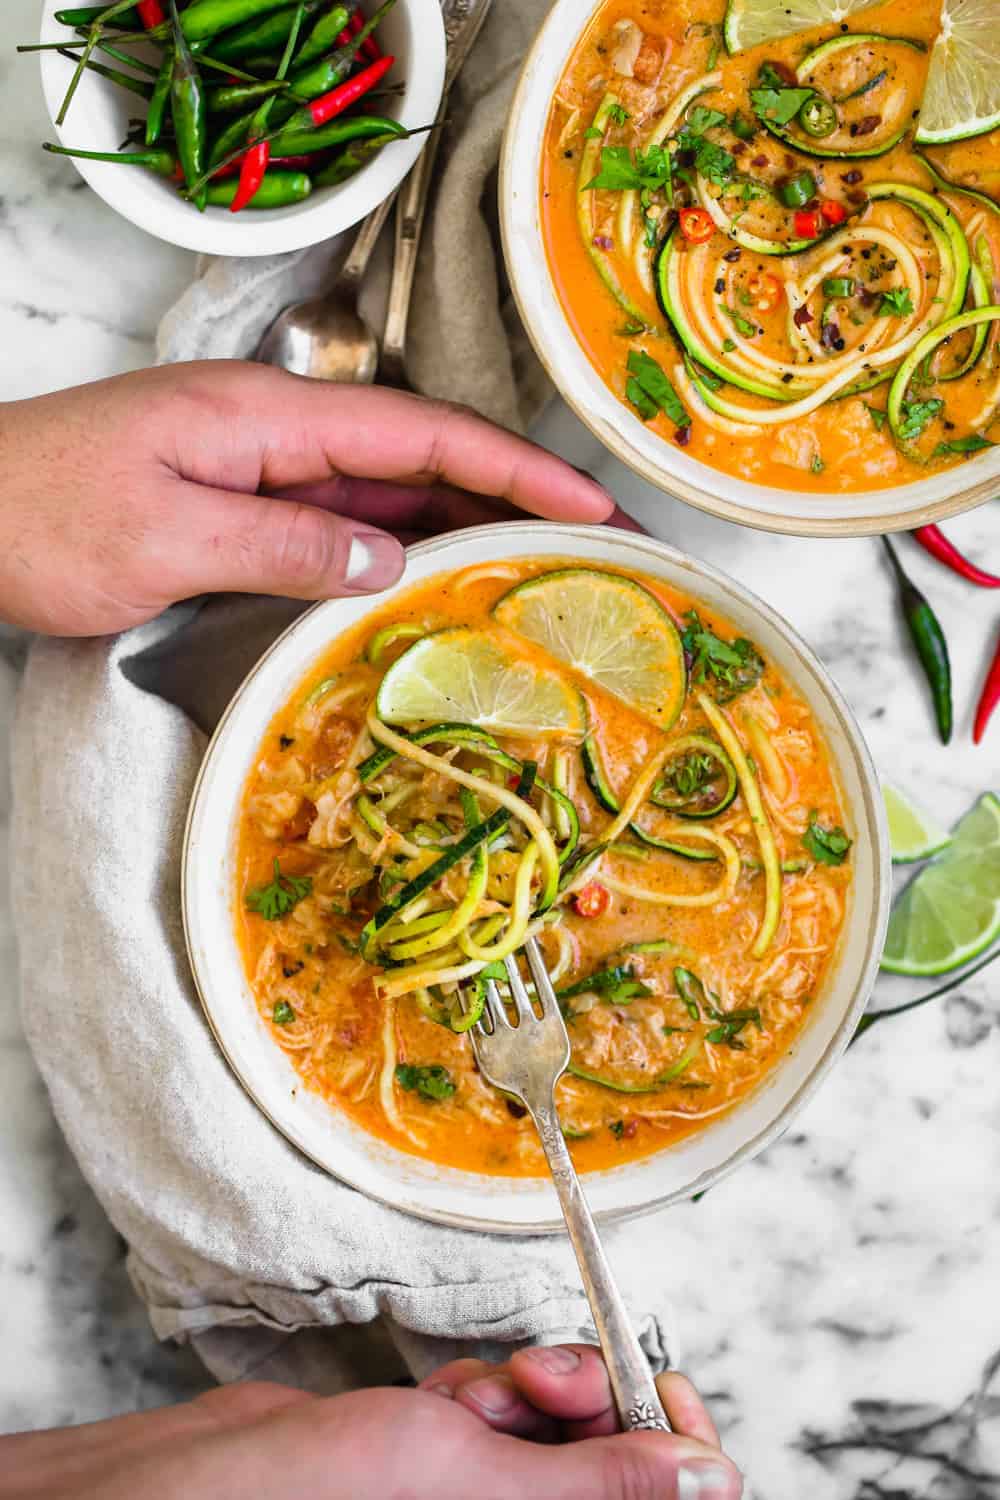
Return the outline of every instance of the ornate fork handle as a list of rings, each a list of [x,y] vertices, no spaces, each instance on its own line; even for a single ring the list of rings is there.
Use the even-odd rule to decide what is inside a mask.
[[[526,1099],[547,1157],[593,1315],[622,1426],[627,1430],[670,1430],[655,1384],[610,1270],[601,1240],[572,1162],[558,1120],[553,1098],[538,1108]]]

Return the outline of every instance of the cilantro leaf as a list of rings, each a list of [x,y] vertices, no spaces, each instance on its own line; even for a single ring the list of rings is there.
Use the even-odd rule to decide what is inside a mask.
[[[750,101],[755,112],[759,117],[779,126],[787,125],[794,118],[805,103],[813,97],[815,91],[809,88],[772,87],[756,88],[750,91]]]
[[[904,287],[890,290],[882,293],[880,303],[876,313],[880,316],[905,316],[913,313],[914,309],[910,292],[908,288]]]
[[[287,1025],[292,1023],[296,1019],[294,1010],[290,1004],[284,1000],[279,1000],[274,1006],[272,1014],[273,1022],[277,1025]]]
[[[945,402],[940,398],[932,398],[925,401],[908,403],[902,402],[902,420],[899,427],[899,438],[904,441],[910,441],[920,436],[943,408]]]
[[[656,360],[642,350],[632,350],[628,356],[627,369],[636,387],[679,428],[690,425],[690,418],[667,376]],[[642,411],[634,392],[629,394],[629,399]]]
[[[456,1086],[448,1070],[440,1064],[420,1065],[398,1064],[395,1070],[395,1079],[405,1091],[415,1091],[422,1097],[432,1101],[440,1101],[450,1097],[456,1092]]]
[[[956,454],[968,455],[995,446],[992,442],[978,433],[972,433],[961,438],[939,443],[933,451],[933,457],[938,457]]]
[[[601,153],[601,168],[597,175],[586,184],[584,190],[595,189],[618,191],[637,191],[651,193],[668,187],[670,180],[670,164],[668,155],[663,146],[654,143],[645,150],[637,150],[634,155],[627,146],[605,146]]]
[[[715,698],[720,702],[726,702],[756,685],[763,673],[765,664],[752,642],[742,637],[729,642],[722,639],[704,625],[696,611],[692,610],[685,615],[687,625],[682,635],[682,644],[686,654],[691,658],[691,677],[695,682],[712,684]]]
[[[619,125],[624,125],[631,117],[628,111],[619,103],[614,103],[609,106],[607,113],[609,118],[615,123]]]
[[[757,326],[739,313],[725,304],[720,302],[720,307],[728,316],[736,329],[743,337],[750,338],[757,334]]]
[[[852,845],[852,841],[840,826],[826,828],[819,822],[817,813],[813,811],[806,831],[801,841],[809,854],[818,862],[836,866],[843,864]]]
[[[887,414],[885,410],[863,403],[871,418],[873,424],[877,431],[882,431],[885,425],[887,418]]]
[[[277,857],[274,861],[274,880],[269,885],[249,890],[244,900],[247,909],[261,915],[265,920],[274,921],[286,916],[297,904],[311,893],[313,883],[309,877],[282,874]]]
[[[558,990],[555,996],[560,1003],[583,994],[593,993],[600,995],[611,1004],[630,1003],[634,998],[650,996],[655,992],[637,978],[632,967],[626,964],[599,971]]]
[[[726,123],[726,115],[717,110],[696,105],[691,110],[682,128],[681,135],[689,133],[702,136],[707,130],[718,127]]]

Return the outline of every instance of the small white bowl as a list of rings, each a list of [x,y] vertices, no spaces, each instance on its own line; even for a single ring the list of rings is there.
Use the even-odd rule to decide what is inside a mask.
[[[1000,447],[951,469],[895,488],[845,493],[798,492],[742,480],[707,466],[647,428],[609,389],[580,346],[562,308],[549,271],[540,218],[540,162],[545,129],[552,98],[580,38],[603,0],[555,0],[526,60],[509,112],[500,165],[500,213],[505,257],[513,293],[525,328],[545,369],[567,403],[612,453],[653,485],[713,514],[761,529],[804,535],[860,535],[912,528],[940,520],[994,497],[1000,481]]]
[[[835,768],[848,830],[853,838],[851,892],[836,955],[799,1038],[758,1089],[699,1132],[645,1159],[586,1176],[587,1197],[599,1218],[620,1220],[701,1192],[770,1144],[787,1127],[846,1048],[874,984],[888,916],[891,876],[885,816],[876,773],[853,715],[819,660],[780,617],[733,579],[656,541],[605,528],[521,522],[464,530],[410,548],[404,578],[377,603],[436,574],[489,559],[534,557],[575,558],[640,570],[690,592],[734,621],[795,684],[821,727]],[[182,901],[189,956],[209,1024],[238,1078],[270,1120],[314,1162],[358,1189],[411,1214],[461,1227],[509,1233],[548,1233],[563,1227],[551,1181],[488,1176],[435,1165],[380,1142],[306,1088],[257,1011],[235,938],[233,916],[237,824],[242,789],[269,721],[332,641],[371,610],[372,601],[355,597],[317,605],[299,618],[268,650],[235,695],[212,738],[193,796],[184,843]]]
[[[178,195],[175,186],[140,168],[75,159],[75,165],[91,187],[114,210],[147,232],[167,242],[201,253],[234,256],[259,256],[302,249],[337,235],[363,219],[399,186],[428,138],[423,134],[390,144],[356,175],[341,185],[317,190],[305,202],[285,208],[232,214],[227,208],[209,208],[202,214]],[[399,0],[378,31],[381,43],[398,59],[390,77],[404,81],[405,92],[386,101],[379,109],[412,129],[434,122],[444,88],[445,36],[439,0]],[[55,128],[60,144],[89,150],[117,151],[127,132],[129,117],[145,113],[142,101],[92,72],[83,77],[63,126]],[[41,52],[41,78],[47,104],[53,123],[72,74],[72,64],[56,52]],[[73,34],[54,19],[63,0],[44,0],[40,40],[44,43],[65,40]],[[118,66],[98,52],[94,59]]]

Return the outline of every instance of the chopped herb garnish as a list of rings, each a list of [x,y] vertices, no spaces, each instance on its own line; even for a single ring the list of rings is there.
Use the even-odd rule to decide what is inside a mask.
[[[681,1001],[690,1017],[695,1020],[700,1019],[701,1007],[708,1004],[703,984],[692,971],[682,967],[676,967],[673,972],[674,983]]]
[[[862,97],[876,88],[887,79],[888,75],[887,70],[882,70],[848,93],[836,97],[834,102],[843,103]]]
[[[824,471],[825,465],[821,456],[817,453],[813,457],[811,461],[810,468],[811,472],[818,475]]]
[[[280,1000],[274,1005],[272,1016],[274,1024],[285,1026],[290,1024],[296,1020],[295,1012],[291,1005],[285,1000]]]
[[[804,104],[812,97],[815,91],[809,88],[764,87],[750,90],[750,99],[753,109],[758,116],[780,126],[787,125],[797,115]],[[764,77],[764,68],[759,76]]]
[[[729,353],[734,351],[737,347],[734,341],[731,338],[727,337],[723,340],[722,347],[723,352]]]
[[[395,1070],[395,1079],[405,1091],[416,1091],[420,1096],[432,1101],[440,1101],[450,1097],[456,1092],[456,1087],[448,1070],[442,1065],[420,1065],[398,1064]]]
[[[730,118],[729,123],[730,130],[739,140],[748,141],[752,139],[756,133],[752,124],[744,118],[740,112],[736,110]]]
[[[628,319],[621,327],[618,331],[622,336],[629,337],[633,337],[646,332],[646,325],[636,319]]]
[[[563,1002],[583,994],[593,993],[599,995],[610,1004],[629,1004],[634,998],[650,996],[655,992],[639,980],[630,965],[618,965],[595,973],[555,992],[562,1009]]]
[[[903,287],[890,290],[882,293],[880,303],[876,313],[880,316],[904,316],[914,313],[914,308],[909,288]]]
[[[584,132],[584,139],[601,139],[604,133],[598,128],[594,126],[589,126]]]
[[[802,844],[813,858],[819,862],[834,866],[841,865],[846,859],[853,842],[839,825],[828,829],[819,822],[817,814],[812,812],[808,827],[802,838]]]
[[[755,337],[757,331],[757,326],[745,318],[740,313],[723,303],[719,303],[720,308],[725,312],[732,322],[738,333],[747,338]]]
[[[725,186],[732,176],[735,168],[735,159],[731,153],[720,145],[707,139],[705,132],[727,123],[726,116],[719,111],[696,105],[692,109],[676,138],[677,150],[693,152],[695,170],[717,186]]]
[[[978,433],[972,433],[966,436],[956,439],[939,443],[933,451],[933,458],[955,454],[969,455],[994,446],[992,442]]]
[[[267,886],[252,889],[246,893],[245,906],[269,921],[277,920],[288,914],[297,904],[311,893],[313,883],[309,877],[282,874],[277,857],[274,861],[274,881]]]
[[[706,1033],[705,1041],[717,1045],[725,1045],[734,1050],[746,1050],[746,1043],[740,1039],[740,1034],[749,1023],[755,1025],[758,1030],[762,1029],[760,1010],[756,1007],[739,1010],[723,1011],[709,1005],[706,1009],[708,1017],[719,1024]]]
[[[887,418],[887,414],[885,410],[863,403],[870,416],[873,424],[877,431],[882,431],[885,425]]]
[[[627,382],[626,393],[646,422],[660,409],[678,428],[689,426],[691,420],[667,376],[656,360],[642,350],[632,350],[628,356],[627,367],[631,379]],[[646,415],[651,403],[654,410]]]
[[[682,643],[685,651],[691,659],[691,679],[699,683],[710,682],[714,687],[717,701],[725,702],[756,685],[764,670],[764,661],[752,643],[743,637],[727,642],[705,626],[697,612],[693,610],[685,614],[686,628],[682,635]]]
[[[910,441],[920,436],[943,408],[945,402],[940,398],[931,398],[925,401],[909,403],[902,402],[902,420],[899,426],[899,438],[904,441]]]
[[[624,1133],[625,1125],[624,1120],[617,1120],[609,1123],[609,1130],[616,1139],[621,1139]]]
[[[607,112],[609,118],[615,123],[619,125],[624,125],[631,117],[629,113],[621,104],[616,102],[610,105]]]

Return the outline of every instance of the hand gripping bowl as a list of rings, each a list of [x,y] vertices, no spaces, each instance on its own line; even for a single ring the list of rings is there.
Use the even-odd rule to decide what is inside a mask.
[[[525,522],[476,528],[442,537],[410,549],[405,577],[388,596],[441,572],[492,559],[568,557],[642,571],[694,593],[745,631],[797,686],[825,736],[853,844],[851,896],[833,962],[796,1043],[757,1090],[704,1129],[655,1155],[585,1177],[588,1196],[598,1217],[619,1220],[703,1191],[774,1141],[829,1073],[849,1041],[874,983],[888,915],[890,868],[884,813],[875,772],[853,716],[823,666],[783,620],[733,579],[658,542],[603,528]],[[333,638],[372,609],[364,598],[335,600],[311,608],[276,641],[243,683],[224,715],[207,752],[192,800],[184,847],[183,910],[190,960],[209,1024],[238,1078],[270,1120],[313,1161],[355,1187],[408,1213],[458,1226],[502,1232],[547,1233],[563,1228],[556,1197],[548,1179],[491,1177],[438,1166],[378,1141],[306,1088],[260,1018],[246,980],[234,932],[232,901],[237,823],[242,789],[266,725]]]
[[[499,197],[504,253],[512,289],[523,322],[541,362],[568,405],[613,454],[656,487],[713,514],[762,529],[805,535],[847,536],[907,529],[935,522],[994,497],[1000,477],[1000,446],[968,463],[896,487],[846,493],[800,493],[733,477],[702,463],[652,431],[612,393],[579,344],[561,304],[548,265],[539,206],[542,145],[551,102],[570,59],[600,5],[576,0],[556,0],[528,55],[511,105],[501,156]]]
[[[209,207],[203,214],[179,196],[174,185],[140,168],[76,159],[75,166],[94,191],[115,211],[158,239],[204,254],[258,256],[298,250],[336,236],[362,220],[400,185],[424,145],[426,134],[391,143],[356,175],[338,186],[318,189],[308,199],[294,206],[233,214],[227,208]],[[413,130],[431,124],[436,118],[443,87],[446,42],[439,0],[398,0],[378,30],[381,42],[398,59],[390,78],[405,81],[404,93],[385,101],[385,111]],[[61,144],[85,150],[116,151],[125,137],[130,115],[135,114],[135,98],[93,73],[83,76],[63,127],[53,127]],[[57,51],[40,52],[42,84],[50,117],[54,120],[74,69]],[[40,42],[65,42],[69,32],[54,19],[61,0],[44,0]]]

